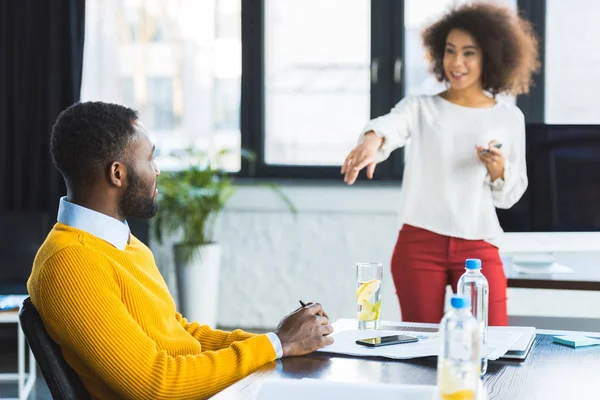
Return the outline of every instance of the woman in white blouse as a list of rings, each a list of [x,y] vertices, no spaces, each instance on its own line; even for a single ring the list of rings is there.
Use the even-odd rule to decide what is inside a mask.
[[[439,323],[443,315],[446,284],[450,284],[454,292],[467,258],[479,258],[482,262],[482,271],[489,281],[489,325],[507,325],[506,296],[506,278],[495,242],[502,233],[494,208],[510,208],[521,198],[528,185],[525,155],[525,124],[523,114],[516,106],[495,101],[498,93],[517,95],[528,91],[532,74],[538,67],[537,41],[529,24],[511,10],[486,3],[475,3],[454,8],[423,32],[423,40],[430,57],[431,69],[439,81],[447,83],[448,90],[433,96],[407,96],[387,114],[369,122],[364,129],[358,145],[349,154],[342,167],[345,183],[354,184],[360,170],[366,167],[368,178],[372,178],[377,164],[411,140],[411,146],[406,161],[400,210],[401,228],[392,258],[392,273],[404,321]]]

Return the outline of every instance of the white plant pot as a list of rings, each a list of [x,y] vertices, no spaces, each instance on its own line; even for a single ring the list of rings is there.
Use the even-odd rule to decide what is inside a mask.
[[[190,322],[195,322],[215,328],[217,323],[219,284],[221,253],[221,247],[217,244],[209,244],[196,247],[190,260],[184,263],[182,255],[183,249],[181,245],[174,245],[175,261],[177,272],[180,313]]]

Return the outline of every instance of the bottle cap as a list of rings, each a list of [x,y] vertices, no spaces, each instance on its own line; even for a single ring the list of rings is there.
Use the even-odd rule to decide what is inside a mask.
[[[451,306],[456,309],[460,309],[469,308],[471,305],[471,301],[468,297],[464,297],[456,295],[453,295],[451,299]]]
[[[465,267],[470,270],[481,269],[481,260],[479,259],[467,259],[465,263]]]

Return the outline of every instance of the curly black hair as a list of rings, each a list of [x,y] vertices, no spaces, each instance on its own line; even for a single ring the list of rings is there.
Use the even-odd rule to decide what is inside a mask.
[[[75,189],[92,184],[102,172],[111,162],[121,159],[126,146],[135,133],[133,124],[138,118],[138,112],[132,109],[120,105],[101,102],[84,102],[72,105],[60,113],[52,129],[50,144],[50,149],[54,164],[61,173],[68,184]]]
[[[489,3],[478,2],[478,3],[462,5],[452,9],[439,20],[424,30],[422,37],[430,62],[430,69],[441,83],[447,80],[443,66],[443,60],[447,37],[452,29],[458,29],[466,31],[474,37],[482,50],[483,58],[482,77],[483,89],[494,95],[501,93],[517,95],[528,92],[532,82],[532,74],[539,69],[538,48],[538,41],[530,23],[519,16],[512,10]]]

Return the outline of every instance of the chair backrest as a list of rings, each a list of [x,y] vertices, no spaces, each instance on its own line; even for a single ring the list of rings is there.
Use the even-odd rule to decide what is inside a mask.
[[[89,400],[90,396],[77,375],[64,359],[60,348],[50,337],[46,331],[40,316],[32,303],[29,296],[24,302],[19,314],[21,327],[43,375],[52,395],[53,399]]]

